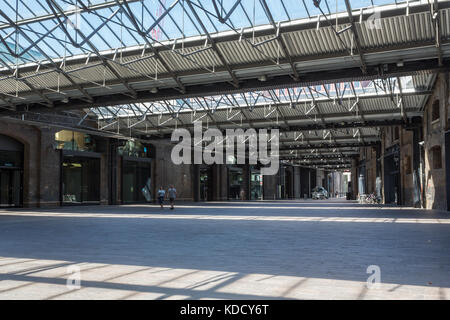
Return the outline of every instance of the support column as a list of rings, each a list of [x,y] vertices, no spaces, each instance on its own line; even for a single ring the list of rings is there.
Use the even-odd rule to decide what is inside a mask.
[[[37,136],[39,137],[38,146],[39,147],[38,156],[39,161],[36,170],[38,170],[39,178],[38,183],[39,189],[37,206],[42,207],[52,207],[60,205],[61,196],[60,192],[61,174],[60,166],[62,169],[61,158],[61,154],[59,150],[55,150],[53,144],[55,140],[55,129],[41,128],[38,132]]]
[[[381,144],[380,144],[375,147],[376,149],[376,183],[375,181],[376,187],[376,195],[381,199],[382,193],[381,195],[382,187],[381,160],[382,155],[381,154]]]
[[[212,190],[212,199],[209,199],[215,201],[221,201],[226,200],[227,196],[227,189],[228,185],[227,182],[226,169],[226,165],[222,164],[213,164],[211,167],[212,182],[211,186]]]
[[[245,193],[245,200],[250,200],[250,177],[251,173],[250,166],[249,164],[245,164],[244,166],[243,164],[243,169],[242,173],[243,177],[242,187]]]
[[[356,200],[357,199],[358,189],[358,157],[354,157],[356,158],[352,159],[351,179],[351,198],[352,200]]]
[[[109,139],[109,152],[107,157],[108,161],[109,179],[108,177],[109,200],[109,205],[114,205],[118,204],[118,149],[117,151],[118,145],[118,140],[114,139]]]
[[[419,169],[420,171],[420,147],[419,143],[421,140],[421,134],[422,128],[416,126],[413,130],[412,154],[412,159],[413,181],[413,197],[414,207],[419,208],[422,206],[421,187],[420,174]]]
[[[193,198],[195,202],[201,201],[200,200],[200,165],[198,164],[193,164],[192,167],[192,178]]]
[[[293,169],[293,180],[294,194],[294,198],[297,199],[301,197],[300,184],[300,169],[298,166],[294,166]]]

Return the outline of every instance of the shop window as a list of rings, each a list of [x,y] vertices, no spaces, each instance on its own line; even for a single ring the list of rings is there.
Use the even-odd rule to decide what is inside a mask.
[[[260,172],[260,170],[253,167],[251,169],[251,187],[250,185],[251,190],[251,194],[250,196],[251,200],[262,200],[263,184],[263,177]]]
[[[439,100],[435,100],[432,106],[432,108],[431,121],[433,122],[439,119],[440,117],[440,105]]]
[[[91,135],[79,132],[66,130],[62,130],[55,134],[55,140],[57,144],[57,149],[60,149],[76,151],[95,151],[95,142]]]
[[[62,180],[63,204],[73,205],[76,204],[98,204],[100,201],[100,159],[79,157],[64,157],[62,171]]]
[[[433,169],[441,169],[442,167],[442,163],[441,148],[440,146],[436,146],[431,149],[432,161],[433,165]]]
[[[132,161],[126,160],[122,162],[122,199],[123,203],[142,203],[151,201],[150,191],[152,190],[151,185],[151,160],[140,160]]]
[[[234,166],[229,166],[228,169],[228,177],[229,183],[228,198],[231,199],[239,199],[240,193],[242,187],[243,179],[243,173],[242,168],[241,168]]]
[[[130,140],[126,141],[122,141],[122,146],[121,144],[118,148],[118,153],[123,156],[137,157],[142,158],[153,158],[153,148],[149,145],[145,145],[140,142],[133,139]]]

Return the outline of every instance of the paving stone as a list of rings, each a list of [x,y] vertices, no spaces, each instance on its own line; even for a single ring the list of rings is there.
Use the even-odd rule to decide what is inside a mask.
[[[327,201],[284,201],[179,203],[174,211],[162,210],[152,205],[66,207],[51,209],[0,210],[0,299],[450,299],[450,216],[447,212],[417,209],[361,205],[351,202],[331,200]],[[382,284],[376,289],[367,287],[367,268],[372,265],[380,266]],[[81,289],[77,290],[66,286],[74,266],[80,269]]]

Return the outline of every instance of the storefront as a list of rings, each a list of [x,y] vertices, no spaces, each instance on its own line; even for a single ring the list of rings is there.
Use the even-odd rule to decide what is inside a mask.
[[[124,156],[122,158],[122,204],[138,203],[151,202],[151,159],[140,159]]]
[[[243,187],[243,169],[234,165],[228,165],[228,199],[231,200],[235,200],[240,198],[240,192]]]
[[[86,153],[62,150],[62,184],[61,188],[62,192],[62,205],[100,204],[100,164],[101,158],[100,154],[94,153]]]
[[[251,200],[262,200],[263,196],[263,176],[262,176],[259,168],[255,166],[251,167],[250,189],[251,190],[250,197]]]
[[[8,136],[0,135],[0,207],[21,207],[23,202],[23,163],[24,147],[22,143]]]
[[[205,201],[212,200],[212,170],[210,166],[205,165],[201,167],[200,168],[200,201]]]
[[[386,149],[384,156],[384,186],[385,204],[401,204],[401,194],[400,171],[400,148],[398,144],[393,146]]]
[[[64,205],[100,204],[100,189],[101,167],[101,153],[96,152],[96,143],[95,138],[90,135],[80,132],[64,130],[55,133],[55,141],[57,145],[57,149],[61,149],[61,204]]]
[[[132,140],[128,140],[126,141],[121,141],[121,144],[118,148],[119,155],[121,156],[121,198],[123,204],[140,203],[151,202],[152,200],[151,194],[152,186],[152,181],[151,177],[152,171],[152,158],[154,154],[154,149],[151,145],[143,144],[138,141]]]

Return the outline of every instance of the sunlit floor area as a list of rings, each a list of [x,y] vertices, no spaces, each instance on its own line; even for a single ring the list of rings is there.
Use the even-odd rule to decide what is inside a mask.
[[[53,209],[39,209],[0,210],[0,299],[450,299],[450,215],[444,212],[374,205],[363,205],[343,200],[179,203],[174,211],[151,205],[68,207]]]

